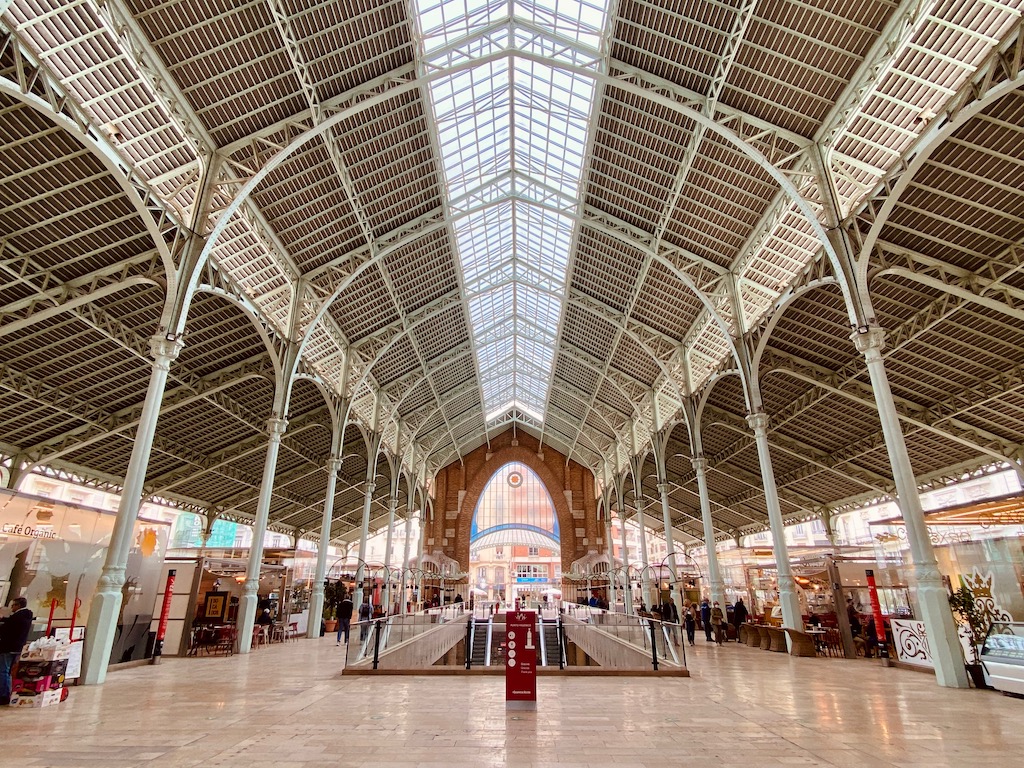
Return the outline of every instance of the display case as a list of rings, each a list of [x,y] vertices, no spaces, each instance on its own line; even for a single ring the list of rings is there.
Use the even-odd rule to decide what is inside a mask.
[[[993,622],[982,647],[981,660],[988,674],[992,686],[999,690],[1024,696],[1024,622]]]

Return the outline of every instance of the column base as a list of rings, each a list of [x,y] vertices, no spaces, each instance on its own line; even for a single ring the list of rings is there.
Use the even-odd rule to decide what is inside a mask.
[[[969,688],[969,683],[961,646],[945,589],[941,586],[923,584],[919,581],[917,591],[918,604],[921,612],[921,618],[925,625],[929,648],[932,657],[937,682],[940,686],[958,688]]]
[[[323,592],[312,594],[311,598],[308,627],[307,632],[307,638],[312,639],[320,638],[321,622],[323,614],[324,596]]]
[[[802,631],[803,627],[802,614],[800,608],[799,597],[795,589],[780,589],[780,604],[782,608],[783,620],[783,626]],[[787,643],[790,641],[787,633]]]
[[[102,684],[105,680],[117,628],[117,623],[122,603],[122,592],[118,590],[108,592],[100,591],[96,592],[90,604],[83,660],[81,680],[83,684]]]
[[[239,653],[244,654],[251,652],[253,628],[254,628],[258,601],[258,596],[254,594],[244,594],[240,599],[237,617],[238,637],[238,645]]]

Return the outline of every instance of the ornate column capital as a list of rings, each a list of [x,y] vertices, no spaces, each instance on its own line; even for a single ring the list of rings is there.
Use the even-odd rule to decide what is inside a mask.
[[[746,420],[751,429],[756,433],[761,432],[766,432],[770,421],[768,414],[763,412],[747,414]]]
[[[267,429],[271,439],[279,441],[281,437],[287,429],[288,423],[286,419],[273,417],[267,421]]]
[[[671,485],[667,482],[658,482],[657,487],[660,493],[667,496],[671,490]]]
[[[865,326],[854,330],[850,337],[859,353],[866,355],[872,350],[876,350],[879,355],[885,347],[886,341],[886,331],[880,326],[875,325],[873,326]]]
[[[365,485],[366,489],[366,493],[371,494],[375,491],[376,485],[375,481],[368,481]]]
[[[328,472],[335,475],[340,471],[342,464],[342,459],[337,457],[330,457],[327,461],[325,466]]]
[[[149,342],[150,354],[154,359],[155,365],[163,367],[165,370],[169,369],[170,363],[176,359],[183,347],[184,343],[181,337],[170,334],[157,334],[150,338]]]
[[[692,467],[698,474],[702,474],[706,472],[707,460],[702,454],[691,458],[691,463]]]

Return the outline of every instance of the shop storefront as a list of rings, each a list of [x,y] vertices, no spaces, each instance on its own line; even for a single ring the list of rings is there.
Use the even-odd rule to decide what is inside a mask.
[[[925,519],[940,571],[953,591],[964,585],[969,588],[985,612],[987,621],[1024,621],[1024,496],[1014,495],[1006,497],[952,507],[929,513]],[[905,526],[900,518],[872,522],[878,558],[897,563],[894,579],[906,584],[912,598],[914,581]]]
[[[53,611],[53,627],[85,626],[91,601],[102,569],[115,518],[114,513],[55,501],[46,498],[0,490],[0,597],[5,605],[14,597],[25,597],[36,618],[32,636],[42,634]],[[151,622],[162,586],[160,578],[169,532],[167,523],[139,520],[135,527],[128,559],[121,612],[110,663],[131,661],[147,657],[152,651]]]

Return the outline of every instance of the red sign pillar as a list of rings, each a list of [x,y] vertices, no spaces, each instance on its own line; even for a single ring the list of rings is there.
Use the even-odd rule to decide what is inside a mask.
[[[537,614],[533,611],[519,611],[506,614],[506,655],[505,662],[506,684],[506,709],[536,710],[537,645],[539,641],[537,634]]]
[[[886,631],[875,579],[873,569],[866,569],[866,577],[878,644],[878,655],[880,659],[888,660],[888,647]]]
[[[162,649],[166,632],[171,602],[173,594],[173,587],[176,575],[176,570],[170,569],[168,573],[163,602],[154,646],[152,663],[156,663],[162,654]]]

